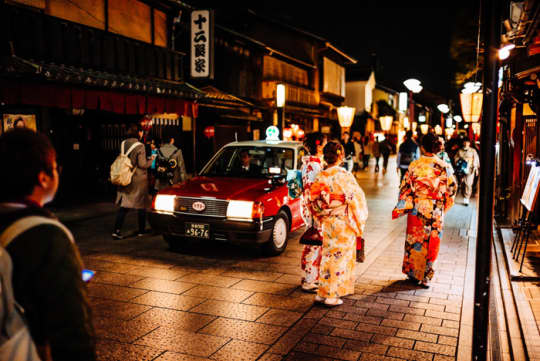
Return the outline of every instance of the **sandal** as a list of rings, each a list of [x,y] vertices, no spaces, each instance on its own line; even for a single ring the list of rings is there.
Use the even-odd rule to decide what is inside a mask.
[[[327,306],[333,307],[338,306],[343,304],[343,300],[339,298],[329,298],[324,301],[324,304]]]
[[[315,298],[314,302],[315,301],[317,303],[325,303],[325,301],[326,299],[318,295],[316,295]]]
[[[318,288],[317,284],[313,283],[302,283],[301,287],[304,292],[312,293],[316,293],[316,292]]]
[[[421,281],[419,284],[420,287],[424,289],[429,289],[430,287],[429,283],[426,281]]]

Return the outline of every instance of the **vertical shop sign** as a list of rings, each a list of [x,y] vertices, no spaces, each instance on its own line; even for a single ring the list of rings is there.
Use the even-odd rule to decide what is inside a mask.
[[[199,10],[191,12],[191,45],[190,50],[191,54],[190,58],[191,64],[191,78],[207,78],[212,79],[214,71],[213,50],[213,13],[209,10]]]

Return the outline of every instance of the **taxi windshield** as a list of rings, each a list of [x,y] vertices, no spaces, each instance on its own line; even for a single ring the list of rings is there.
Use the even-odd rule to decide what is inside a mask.
[[[210,176],[223,176],[238,177],[259,178],[274,175],[286,175],[288,170],[292,170],[294,166],[294,149],[274,147],[240,146],[238,147],[227,147],[221,150],[217,157],[210,162],[203,170],[201,175]]]

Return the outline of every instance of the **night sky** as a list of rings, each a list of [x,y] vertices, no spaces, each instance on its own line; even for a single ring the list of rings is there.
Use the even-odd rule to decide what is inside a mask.
[[[405,1],[401,7],[390,7],[391,2],[375,1],[334,1],[322,3],[310,1],[282,0],[272,1],[238,1],[226,2],[227,6],[241,6],[250,8],[258,13],[276,18],[325,38],[342,50],[359,60],[360,65],[373,63],[373,55],[376,54],[377,72],[377,79],[382,83],[395,88],[401,87],[402,81],[411,77],[421,80],[425,89],[440,95],[454,97],[458,95],[452,88],[451,82],[453,78],[454,63],[449,54],[451,34],[455,30],[456,19],[460,10],[459,6],[475,6],[477,0],[471,0],[463,3],[456,1],[434,1],[421,6],[413,4],[421,2]],[[441,4],[437,6],[432,3]]]

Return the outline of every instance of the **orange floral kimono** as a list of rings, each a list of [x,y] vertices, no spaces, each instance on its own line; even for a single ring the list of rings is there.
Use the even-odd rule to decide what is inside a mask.
[[[325,298],[336,298],[354,293],[354,272],[356,248],[356,238],[361,237],[368,215],[368,210],[364,193],[351,173],[339,166],[334,166],[326,169],[319,174],[310,188],[309,199],[313,216],[317,218],[321,225],[323,237],[322,256],[319,273],[319,281],[318,296]]]
[[[392,213],[394,219],[407,213],[407,232],[402,272],[410,277],[422,281],[429,281],[434,275],[433,265],[438,255],[442,234],[444,213],[452,207],[456,190],[456,184],[451,172],[451,166],[436,156],[422,156],[421,158],[411,163],[401,183],[399,199],[397,204]]]

